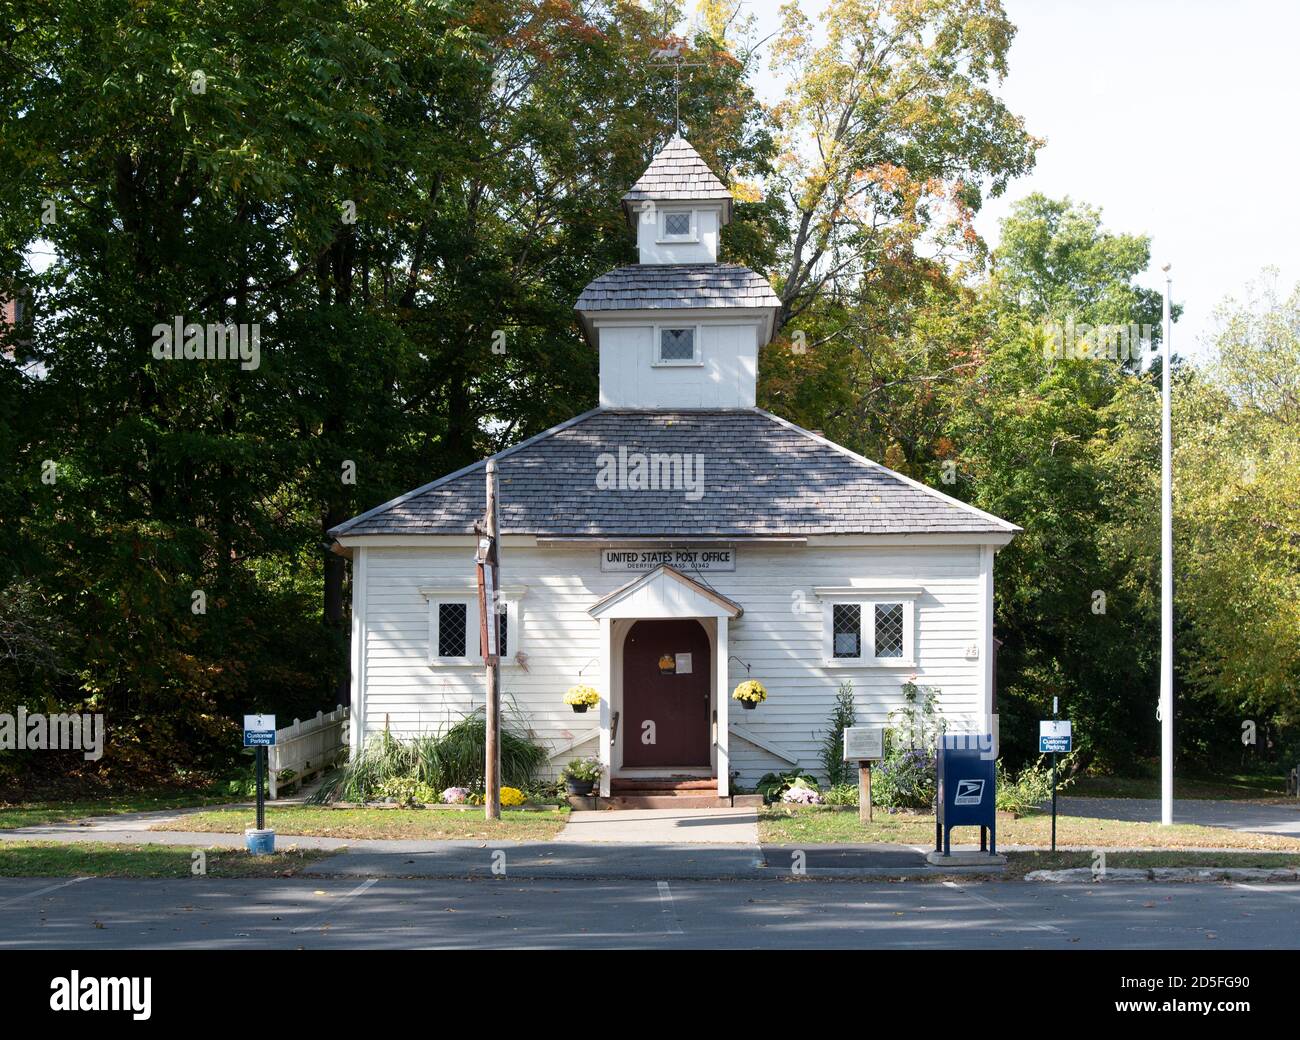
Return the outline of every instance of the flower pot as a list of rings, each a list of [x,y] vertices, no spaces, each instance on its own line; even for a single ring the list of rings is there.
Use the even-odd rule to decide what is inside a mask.
[[[572,796],[590,796],[594,787],[594,781],[584,781],[569,778],[565,780],[566,793]]]
[[[742,706],[745,710],[754,710],[757,706],[757,702],[746,700],[740,702]]]
[[[575,704],[571,706],[574,713],[585,713],[589,707],[584,704]]]

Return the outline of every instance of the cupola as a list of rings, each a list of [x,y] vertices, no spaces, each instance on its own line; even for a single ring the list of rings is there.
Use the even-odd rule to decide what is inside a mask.
[[[720,231],[732,217],[732,195],[685,138],[670,139],[622,200],[625,215],[636,232],[640,263],[613,270],[587,285],[576,304],[584,333],[600,353],[600,400],[602,407],[655,409],[742,408],[755,406],[758,349],[770,340],[780,302],[763,276],[739,264],[718,263]]]

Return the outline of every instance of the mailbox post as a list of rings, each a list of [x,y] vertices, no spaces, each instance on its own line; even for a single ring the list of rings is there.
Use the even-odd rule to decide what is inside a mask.
[[[883,727],[855,726],[845,728],[843,735],[843,761],[857,761],[859,772],[859,821],[865,823],[872,821],[871,784],[870,770],[871,762],[883,759]]]

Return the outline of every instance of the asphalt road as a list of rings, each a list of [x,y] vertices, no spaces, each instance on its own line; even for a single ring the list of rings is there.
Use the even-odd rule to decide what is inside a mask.
[[[1191,949],[1300,948],[1300,886],[1296,884],[1050,884],[1025,882],[919,883],[846,882],[825,880],[657,881],[649,878],[614,881],[491,879],[456,880],[348,878],[238,880],[0,879],[0,949],[499,948],[728,948]]]

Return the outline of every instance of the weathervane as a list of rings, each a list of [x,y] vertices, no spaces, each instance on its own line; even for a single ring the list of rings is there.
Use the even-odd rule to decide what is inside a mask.
[[[651,68],[666,68],[671,67],[674,71],[675,116],[675,132],[677,136],[681,136],[680,109],[680,73],[683,68],[702,68],[707,67],[706,63],[687,62],[683,61],[683,47],[679,44],[653,51]]]

